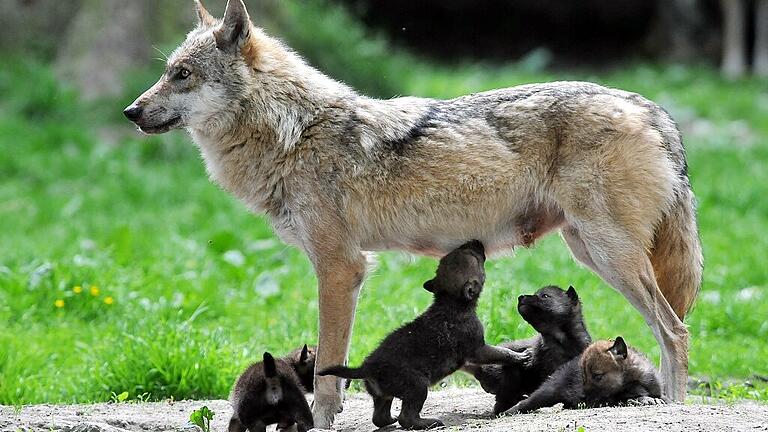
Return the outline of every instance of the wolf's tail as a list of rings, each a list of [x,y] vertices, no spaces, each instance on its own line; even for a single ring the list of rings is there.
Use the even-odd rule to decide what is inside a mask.
[[[350,368],[343,366],[333,366],[322,370],[317,373],[320,377],[321,376],[331,375],[343,378],[352,379],[363,379],[368,377],[363,367],[357,368]]]
[[[702,250],[698,233],[695,210],[695,199],[692,191],[686,182],[685,190],[680,193],[670,209],[664,216],[656,229],[654,243],[649,255],[654,271],[658,286],[672,308],[681,320],[690,310],[700,289],[702,279],[703,261]]]

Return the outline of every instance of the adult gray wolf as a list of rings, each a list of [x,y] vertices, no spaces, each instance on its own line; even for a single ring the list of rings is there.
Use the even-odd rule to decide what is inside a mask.
[[[312,262],[319,281],[319,334],[316,364],[317,370],[345,362],[359,289],[368,266],[365,251],[393,249],[440,257],[472,238],[482,241],[490,253],[520,245],[529,246],[544,233],[558,229],[576,258],[621,292],[643,316],[661,346],[665,388],[670,398],[681,402],[686,390],[688,334],[682,320],[695,298],[701,281],[702,257],[683,146],[676,124],[661,108],[636,94],[580,82],[555,82],[495,90],[447,100],[406,97],[384,100],[365,97],[307,65],[299,56],[252,24],[242,0],[229,0],[223,19],[214,19],[198,1],[198,25],[169,59],[163,76],[123,112],[145,133],[159,133],[185,127],[201,151],[209,176],[255,211],[268,214],[280,239],[303,250]],[[316,377],[314,413],[316,427],[329,427],[342,402],[340,380],[334,377]]]

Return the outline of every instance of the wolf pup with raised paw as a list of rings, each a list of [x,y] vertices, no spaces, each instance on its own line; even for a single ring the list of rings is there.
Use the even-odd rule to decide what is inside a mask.
[[[359,368],[336,366],[320,371],[318,375],[331,375],[352,379],[363,379],[367,390],[374,400],[373,423],[380,428],[398,421],[405,429],[425,429],[444,425],[440,420],[419,416],[427,396],[428,387],[459,369],[467,360],[479,364],[499,363],[518,364],[528,361],[530,352],[518,352],[485,344],[483,327],[476,315],[476,307],[485,279],[484,264],[485,260],[484,247],[479,241],[470,241],[441,259],[435,277],[424,284],[424,288],[434,294],[434,302],[423,314],[386,337],[377,349],[370,354]],[[391,404],[394,397],[402,399],[402,410],[397,420],[391,416]]]

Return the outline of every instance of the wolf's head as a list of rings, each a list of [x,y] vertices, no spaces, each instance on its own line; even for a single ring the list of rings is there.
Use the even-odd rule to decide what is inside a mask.
[[[196,0],[198,24],[188,35],[185,41],[169,56],[165,71],[158,81],[124,110],[124,114],[144,132],[150,134],[162,133],[182,127],[211,134],[227,131],[245,115],[264,120],[281,116],[280,109],[274,102],[275,95],[284,95],[299,84],[292,81],[298,76],[306,76],[305,69],[312,70],[280,43],[253,25],[242,0],[228,0],[224,18],[216,19],[205,9],[200,0]]]
[[[459,247],[441,259],[435,277],[424,284],[425,289],[434,293],[436,297],[446,296],[465,302],[475,302],[479,297],[485,281],[485,273],[484,268],[485,256],[483,243],[473,240]]]
[[[581,303],[575,289],[571,285],[566,292],[557,286],[547,286],[540,289],[533,295],[521,295],[518,299],[518,310],[521,316],[539,332],[545,334],[557,331],[563,326],[571,326],[582,320],[581,311]]]
[[[597,341],[586,348],[581,357],[580,364],[585,395],[591,400],[599,400],[607,398],[619,391],[624,385],[629,353],[628,348],[623,338],[619,335],[614,342],[603,340]]]
[[[288,354],[287,359],[295,371],[304,387],[308,391],[313,391],[313,385],[315,364],[316,352],[316,346],[309,346],[305,344],[302,348],[297,349]]]

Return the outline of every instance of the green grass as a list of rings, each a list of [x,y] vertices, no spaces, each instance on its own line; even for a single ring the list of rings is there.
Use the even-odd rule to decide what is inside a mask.
[[[49,68],[33,63],[6,62],[0,72],[0,270],[0,404],[107,401],[113,393],[129,392],[129,399],[225,397],[237,373],[267,349],[279,355],[314,339],[317,327],[316,283],[309,261],[298,251],[280,244],[263,217],[249,214],[243,206],[208,181],[194,146],[181,131],[153,138],[113,131],[123,100],[88,108],[56,83]],[[706,260],[703,293],[687,321],[691,331],[690,373],[711,378],[717,382],[768,374],[768,320],[767,270],[764,264],[768,229],[768,145],[766,83],[755,80],[727,82],[705,67],[660,67],[637,65],[600,75],[542,73],[524,65],[496,67],[470,65],[447,68],[417,63],[401,76],[380,76],[379,91],[442,97],[535,81],[580,78],[633,90],[664,103],[685,127],[691,177],[699,202],[699,219]],[[658,347],[641,318],[620,295],[573,261],[558,236],[549,236],[529,250],[488,262],[488,283],[478,309],[490,343],[533,334],[515,311],[516,297],[546,284],[575,285],[584,301],[587,324],[595,338],[623,337],[658,360]],[[436,262],[399,253],[384,253],[361,293],[350,361],[357,364],[392,329],[417,315],[431,300],[420,284],[432,275]],[[754,391],[719,390],[720,394],[767,399],[765,385]],[[388,48],[371,48],[376,62]]]

